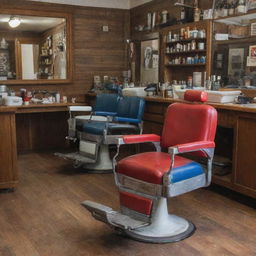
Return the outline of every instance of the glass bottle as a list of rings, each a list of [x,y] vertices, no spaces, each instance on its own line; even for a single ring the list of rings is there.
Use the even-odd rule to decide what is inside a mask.
[[[185,8],[183,6],[181,9],[180,18],[181,22],[185,22],[186,18]]]
[[[235,11],[235,5],[234,1],[232,2],[231,2],[228,10],[228,14],[229,16],[234,15]]]
[[[225,0],[223,4],[222,15],[223,17],[228,16],[228,4],[226,0]]]
[[[196,22],[200,21],[200,16],[201,12],[199,8],[198,7],[194,9],[194,22]]]
[[[246,4],[245,0],[239,0],[238,3],[237,7],[236,8],[236,13],[238,14],[242,14],[247,12]]]

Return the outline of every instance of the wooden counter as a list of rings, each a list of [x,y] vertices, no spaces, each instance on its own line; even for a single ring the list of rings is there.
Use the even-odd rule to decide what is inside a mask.
[[[18,183],[17,156],[17,152],[21,153],[29,151],[52,149],[67,147],[65,137],[68,132],[68,127],[67,123],[68,115],[68,106],[73,105],[84,105],[84,103],[79,104],[79,103],[74,104],[68,103],[57,103],[55,104],[31,104],[27,106],[16,106],[10,107],[4,106],[0,106],[0,164],[0,189],[9,188],[14,188]]]
[[[0,189],[11,188],[15,187],[18,182],[17,160],[16,139],[15,117],[15,113],[16,109],[8,107],[0,107],[0,164]]]
[[[215,155],[217,159],[223,159],[226,161],[231,163],[231,167],[227,167],[226,174],[222,176],[218,175],[213,175],[213,182],[246,195],[256,198],[256,107],[251,107],[235,104],[229,104],[207,103],[215,107],[218,112],[218,126],[216,136],[216,146]],[[161,135],[166,110],[169,105],[176,102],[184,102],[184,100],[170,98],[154,97],[145,97],[146,103],[144,118],[144,128],[143,133],[155,133]],[[86,95],[87,99],[87,102],[92,103],[95,99],[95,94],[91,93]]]

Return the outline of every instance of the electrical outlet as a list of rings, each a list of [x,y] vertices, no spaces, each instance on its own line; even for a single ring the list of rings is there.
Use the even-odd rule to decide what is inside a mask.
[[[109,30],[109,29],[108,25],[103,25],[102,30],[104,32],[108,32]]]

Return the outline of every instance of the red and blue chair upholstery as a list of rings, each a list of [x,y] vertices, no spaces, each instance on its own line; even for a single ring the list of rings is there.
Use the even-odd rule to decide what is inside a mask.
[[[154,134],[130,135],[126,135],[118,139],[118,150],[121,144],[129,144],[150,142],[155,145],[156,152],[151,152],[141,153],[124,158],[116,164],[115,173],[115,181],[119,189],[120,197],[120,212],[114,211],[110,208],[90,201],[86,201],[82,203],[92,214],[97,219],[103,221],[109,224],[134,239],[146,242],[161,243],[177,241],[181,240],[191,235],[194,231],[195,227],[191,222],[172,214],[168,214],[167,203],[167,198],[177,196],[199,188],[208,186],[211,181],[212,162],[213,158],[215,145],[214,141],[217,122],[217,113],[215,109],[209,105],[201,104],[174,103],[168,107],[161,137]],[[184,100],[193,101],[205,102],[208,95],[204,92],[190,90],[185,93]],[[207,165],[202,165],[201,163],[190,159],[202,159],[206,159]],[[162,149],[166,149],[168,153],[162,151]]]

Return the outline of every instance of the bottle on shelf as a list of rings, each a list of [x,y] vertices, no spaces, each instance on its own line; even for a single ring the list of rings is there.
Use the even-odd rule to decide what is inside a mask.
[[[228,16],[229,5],[228,4],[227,0],[224,0],[223,3],[222,16],[224,17]]]
[[[185,7],[181,7],[180,18],[181,22],[185,22],[186,18],[186,16]]]
[[[201,12],[199,8],[195,8],[194,11],[194,22],[196,22],[200,21]]]
[[[236,5],[234,1],[233,0],[230,4],[228,11],[228,15],[230,16],[235,14]]]
[[[247,13],[247,9],[246,2],[245,0],[239,0],[236,8],[236,14],[242,14]]]
[[[194,9],[194,22],[196,22],[200,21],[200,17],[201,11],[198,5],[198,0],[195,0],[194,3],[194,7],[193,5]]]
[[[188,76],[187,83],[187,88],[192,88],[193,84],[193,77],[192,76]]]

